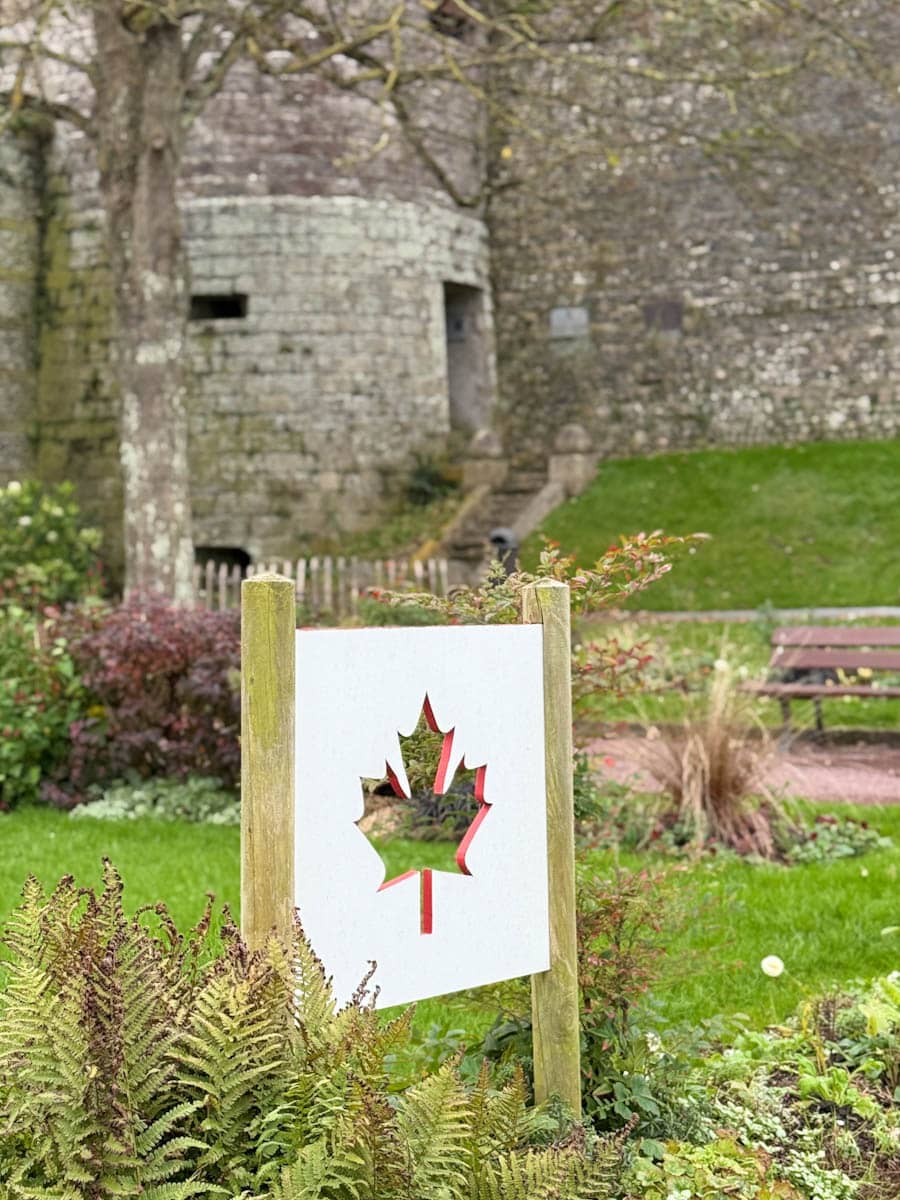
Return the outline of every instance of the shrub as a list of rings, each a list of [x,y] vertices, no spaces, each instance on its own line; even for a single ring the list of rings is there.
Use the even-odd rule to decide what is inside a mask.
[[[15,605],[0,606],[0,764],[0,809],[8,809],[17,803],[37,799],[42,776],[59,769],[69,751],[69,726],[83,713],[86,700],[69,649],[56,621],[50,618],[36,619]]]
[[[98,530],[83,526],[70,483],[47,487],[34,481],[13,481],[0,490],[0,603],[14,602],[35,611],[47,606],[77,601],[100,592],[102,575],[97,552],[101,536]]]
[[[396,1097],[390,1094],[387,1058],[408,1041],[412,1010],[386,1024],[364,1001],[364,992],[338,1013],[323,970],[298,928],[289,952],[273,940],[264,952],[250,952],[230,922],[212,939],[209,914],[187,940],[178,935],[163,908],[128,919],[123,913],[121,881],[107,865],[102,893],[80,892],[69,877],[48,897],[33,879],[8,929],[8,986],[0,995],[0,1191],[5,1200],[41,1195],[83,1200],[139,1195],[146,1200],[174,1200],[203,1194],[268,1200],[451,1200],[604,1200],[610,1193],[620,1151],[576,1126],[566,1131],[549,1110],[528,1110],[522,1073],[495,1089],[486,1068],[468,1088],[450,1061]],[[199,966],[212,941],[218,941],[218,955],[210,965]]]
[[[566,583],[570,589],[573,613],[580,614],[608,609],[661,578],[672,568],[668,555],[676,547],[706,536],[698,533],[687,537],[672,537],[655,530],[652,534],[639,533],[610,548],[590,567],[579,567],[573,556],[561,554],[556,543],[548,543],[534,573],[518,571],[508,576],[496,562],[478,588],[456,587],[446,597],[420,593],[381,591],[377,597],[381,603],[391,606],[418,605],[452,624],[484,624],[517,623],[521,620],[521,594],[524,588],[537,580],[548,579]],[[624,652],[623,664],[630,673],[639,663],[643,648],[639,646],[625,651],[614,642],[590,647],[581,674],[599,673],[608,670]]]
[[[684,1051],[663,1050],[655,1025],[649,993],[665,974],[671,976],[674,968],[665,955],[675,933],[698,914],[688,895],[673,886],[671,872],[618,871],[608,879],[584,876],[580,880],[577,922],[579,983],[582,999],[582,1093],[585,1112],[601,1130],[616,1130],[630,1123],[653,1153],[659,1153],[658,1138],[688,1135],[699,1113],[697,1106],[680,1107],[678,1097],[693,1097],[696,1090]]]
[[[96,705],[92,714],[75,721],[71,728],[71,749],[61,787],[51,784],[44,789],[49,798],[66,806],[83,799],[87,785],[130,777],[209,775],[219,778],[227,788],[235,785],[239,777],[239,670],[240,660],[239,613],[181,609],[160,597],[131,598],[117,607],[69,615],[72,656]]]

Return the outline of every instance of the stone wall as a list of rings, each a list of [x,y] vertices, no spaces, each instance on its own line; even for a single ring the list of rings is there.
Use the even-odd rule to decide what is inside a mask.
[[[900,256],[898,100],[871,81],[830,74],[790,78],[760,97],[794,138],[774,139],[704,86],[666,92],[619,68],[626,58],[612,47],[608,69],[577,79],[530,79],[521,123],[485,138],[472,96],[422,84],[414,105],[459,204],[369,97],[337,90],[312,77],[283,85],[241,67],[196,124],[184,158],[183,207],[197,309],[190,327],[191,441],[196,540],[199,545],[240,547],[257,557],[293,554],[379,519],[416,455],[441,452],[455,410],[460,428],[492,415],[494,295],[502,405],[497,423],[517,462],[543,461],[559,427],[580,421],[606,456],[701,445],[896,435],[900,430]],[[115,569],[120,553],[121,485],[109,350],[111,302],[94,166],[84,137],[61,127],[44,158],[5,139],[0,154],[0,477],[25,469],[29,423],[38,427],[36,468],[48,479],[74,478],[86,513],[107,531],[106,554]],[[885,48],[900,38],[900,14],[883,0],[861,0],[861,25],[877,16]],[[453,317],[477,333],[479,359],[446,335],[447,300]],[[477,198],[487,160],[495,189],[489,211],[490,246]]]
[[[710,87],[654,96],[642,82],[616,77],[614,62],[610,74],[585,79],[578,106],[536,107],[531,124],[543,122],[546,150],[511,136],[504,156],[496,156],[495,177],[507,189],[490,210],[503,432],[519,458],[543,459],[554,430],[569,420],[586,424],[603,454],[619,456],[669,448],[898,435],[900,427],[900,218],[899,98],[872,80],[806,75],[769,87],[772,128],[755,128],[752,104],[733,113]],[[900,12],[869,3],[900,37]]]
[[[0,484],[26,474],[33,465],[31,444],[36,431],[35,378],[40,231],[40,177],[41,155],[39,133],[23,130],[0,139]]]

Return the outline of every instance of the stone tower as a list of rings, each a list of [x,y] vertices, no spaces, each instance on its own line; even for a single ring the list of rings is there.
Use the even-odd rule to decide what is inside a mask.
[[[237,68],[192,132],[184,164],[182,210],[192,278],[190,357],[190,453],[195,542],[200,547],[264,557],[293,556],[378,521],[418,458],[440,458],[455,430],[461,440],[490,420],[495,384],[487,231],[477,209],[458,207],[393,130],[385,139],[382,112],[368,100],[308,80],[285,88],[247,68]],[[39,203],[44,219],[38,269],[37,225],[16,276],[43,295],[39,325],[21,323],[11,355],[18,373],[17,430],[27,408],[38,435],[35,464],[42,478],[76,480],[84,510],[102,525],[114,576],[121,555],[121,489],[114,386],[109,367],[111,295],[102,239],[102,216],[89,144],[81,134],[59,125],[35,172],[19,151],[16,186],[0,191],[0,203],[28,213]],[[467,97],[450,104],[435,91],[443,157],[461,191],[476,192],[482,167],[478,122]],[[0,448],[0,475],[13,475],[22,459]]]

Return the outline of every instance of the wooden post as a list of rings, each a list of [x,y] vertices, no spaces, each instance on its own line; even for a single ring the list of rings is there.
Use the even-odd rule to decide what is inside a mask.
[[[542,581],[525,588],[523,595],[523,622],[543,624],[543,659],[550,935],[550,970],[532,976],[532,1014],[536,1102],[541,1103],[554,1094],[562,1098],[578,1117],[581,1113],[580,1024],[577,953],[574,851],[573,750],[572,729],[570,601],[568,585],[552,581]]]
[[[252,949],[264,945],[273,932],[286,944],[291,939],[294,901],[294,818],[295,586],[292,580],[266,572],[242,582],[241,679],[242,706],[241,747],[241,927],[244,938]]]

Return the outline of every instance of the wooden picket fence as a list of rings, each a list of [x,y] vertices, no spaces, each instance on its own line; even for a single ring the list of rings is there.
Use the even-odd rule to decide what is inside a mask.
[[[194,567],[194,589],[197,606],[209,609],[225,609],[239,606],[242,580],[266,572],[275,572],[294,580],[298,604],[311,617],[328,616],[337,619],[354,615],[358,609],[360,599],[371,589],[407,590],[445,596],[449,589],[448,561],[444,558],[367,560],[354,557],[315,556],[308,558],[254,563],[246,567],[210,561]]]

